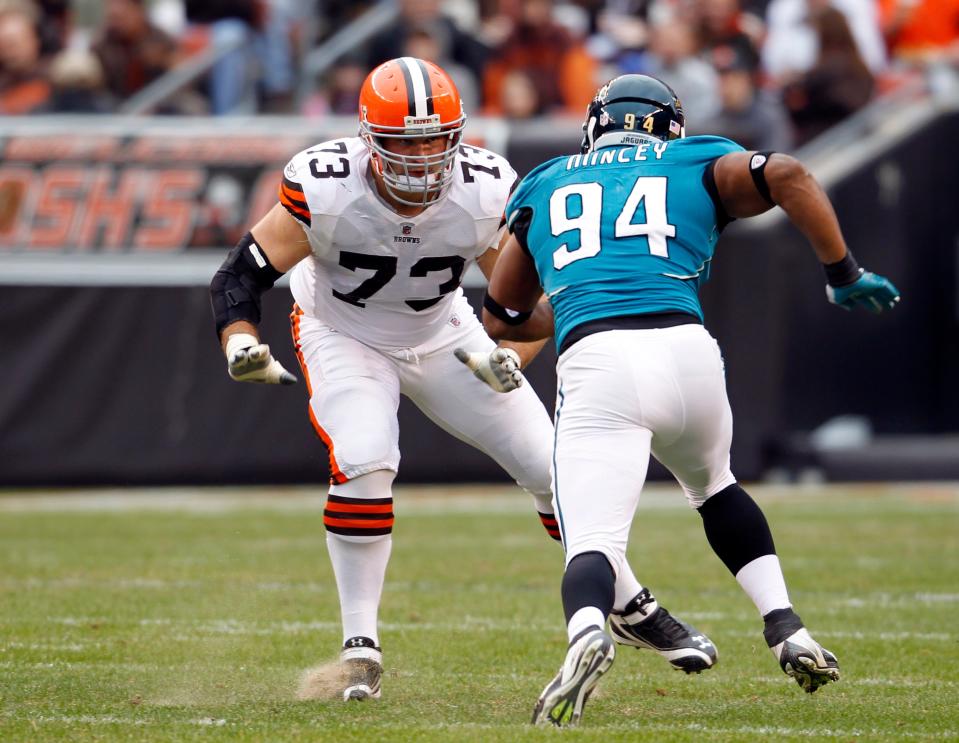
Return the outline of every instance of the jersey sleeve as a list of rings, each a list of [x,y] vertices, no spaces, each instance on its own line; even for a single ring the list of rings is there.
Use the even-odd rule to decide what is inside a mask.
[[[348,190],[355,181],[358,173],[356,161],[357,150],[364,148],[358,138],[344,138],[320,143],[295,155],[286,165],[279,188],[279,200],[285,209],[308,230],[312,224],[314,215],[326,213],[335,201],[339,186],[346,185]]]
[[[742,146],[731,140],[721,137],[708,135],[696,137],[698,147],[701,151],[701,156],[704,161],[710,162],[724,155],[736,152],[746,151]]]
[[[736,143],[725,138],[714,136],[697,137],[701,142],[697,156],[703,167],[701,179],[704,187],[713,203],[717,229],[721,233],[735,218],[728,214],[720,198],[714,175],[715,162],[721,157],[727,154],[744,151],[743,147]]]
[[[278,190],[278,195],[281,205],[299,222],[307,229],[311,226],[311,213],[302,182],[306,164],[304,156],[301,152],[289,161],[283,171],[283,177]]]
[[[488,250],[498,248],[501,230],[505,223],[505,205],[516,185],[518,177],[516,172],[504,157],[483,148],[467,145],[461,147],[461,155],[456,164],[463,195],[471,205],[470,210],[474,215],[477,233],[476,258]]]

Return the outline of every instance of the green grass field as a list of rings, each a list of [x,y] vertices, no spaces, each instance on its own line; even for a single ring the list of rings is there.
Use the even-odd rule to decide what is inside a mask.
[[[321,523],[320,491],[293,489],[16,494],[0,495],[0,740],[499,741],[563,741],[959,740],[959,486],[752,488],[771,522],[795,606],[817,638],[839,656],[844,679],[809,696],[782,673],[764,644],[756,611],[705,543],[699,519],[673,486],[648,488],[634,526],[630,557],[637,573],[668,608],[709,634],[720,650],[720,664],[703,675],[686,677],[650,652],[621,647],[576,730],[537,729],[527,724],[534,700],[562,661],[566,645],[558,588],[562,565],[560,548],[548,540],[524,494],[513,488],[397,488],[393,555],[380,616],[386,668],[381,701],[361,704],[295,700],[296,685],[304,670],[334,658],[340,642],[337,601]]]

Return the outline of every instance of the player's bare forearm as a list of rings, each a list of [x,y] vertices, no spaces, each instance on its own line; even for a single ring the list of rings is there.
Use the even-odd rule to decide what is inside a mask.
[[[251,233],[273,266],[281,273],[286,273],[311,253],[309,240],[302,226],[278,203],[252,228]]]
[[[493,339],[523,342],[543,341],[553,335],[553,312],[549,303],[541,300],[543,294],[535,267],[530,256],[520,245],[515,236],[510,235],[504,242],[488,276],[490,281],[481,318],[487,332]],[[528,317],[521,322],[517,322],[520,316],[528,313]]]
[[[809,241],[820,262],[825,264],[838,262],[846,255],[846,247],[836,215],[826,193],[801,162],[789,155],[775,153],[769,157],[763,173],[772,201],[783,209],[791,220]],[[718,192],[723,205],[731,217],[751,217],[762,213],[774,207],[758,190],[750,168],[750,162],[756,152],[738,152],[725,155],[716,161],[714,175]]]
[[[554,333],[554,320],[551,306],[544,296],[539,302],[536,309],[528,322],[536,323],[531,332],[538,332],[548,326],[548,335],[530,341],[508,340],[502,340],[499,345],[511,348],[519,354],[522,368],[526,368],[531,361],[537,356]]]
[[[511,341],[528,347],[521,352],[517,347],[517,353],[529,352],[536,346],[535,350],[530,359],[541,349],[547,340],[553,336],[554,328],[552,308],[547,302],[539,302],[528,319],[520,324],[509,324],[496,317],[484,308],[482,315],[482,321],[488,335],[496,341]]]
[[[500,346],[510,348],[517,352],[520,358],[520,368],[525,369],[540,352],[547,342],[549,338],[543,338],[538,340],[529,342],[503,341],[499,343]]]
[[[767,179],[774,198],[790,219],[806,237],[821,263],[828,264],[842,260],[846,253],[846,246],[836,214],[826,193],[808,170],[797,159],[786,156],[777,155],[770,160],[767,170]]]

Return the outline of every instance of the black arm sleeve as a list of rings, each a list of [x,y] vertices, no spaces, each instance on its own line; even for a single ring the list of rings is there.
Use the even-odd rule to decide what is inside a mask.
[[[218,338],[225,327],[234,322],[244,320],[256,325],[261,320],[261,294],[273,286],[275,282],[282,274],[271,265],[267,256],[257,244],[251,233],[246,233],[228,254],[226,259],[214,276],[210,285],[211,304]]]

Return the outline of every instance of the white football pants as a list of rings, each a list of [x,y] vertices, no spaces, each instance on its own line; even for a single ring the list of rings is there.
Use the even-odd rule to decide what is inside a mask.
[[[691,506],[696,508],[712,495],[735,482],[729,459],[733,420],[726,393],[723,361],[717,343],[702,326],[692,324],[662,329],[607,331],[584,337],[561,355],[557,364],[559,382],[555,420],[556,438],[553,479],[554,508],[567,552],[567,563],[578,554],[595,551],[606,555],[617,574],[624,564],[629,532],[648,469],[650,453],[672,472],[683,488]]]
[[[522,487],[548,504],[550,497],[550,467],[553,433],[549,415],[530,384],[506,394],[495,392],[454,357],[453,348],[490,352],[496,345],[486,334],[468,302],[460,296],[448,323],[429,341],[412,349],[378,350],[339,333],[315,318],[300,314],[294,317],[294,337],[306,373],[310,399],[310,412],[314,427],[330,450],[330,466],[334,482],[342,482],[379,469],[397,471],[400,460],[397,412],[400,393],[408,397],[420,410],[447,432],[490,456]],[[442,465],[443,451],[436,451],[437,465]]]

